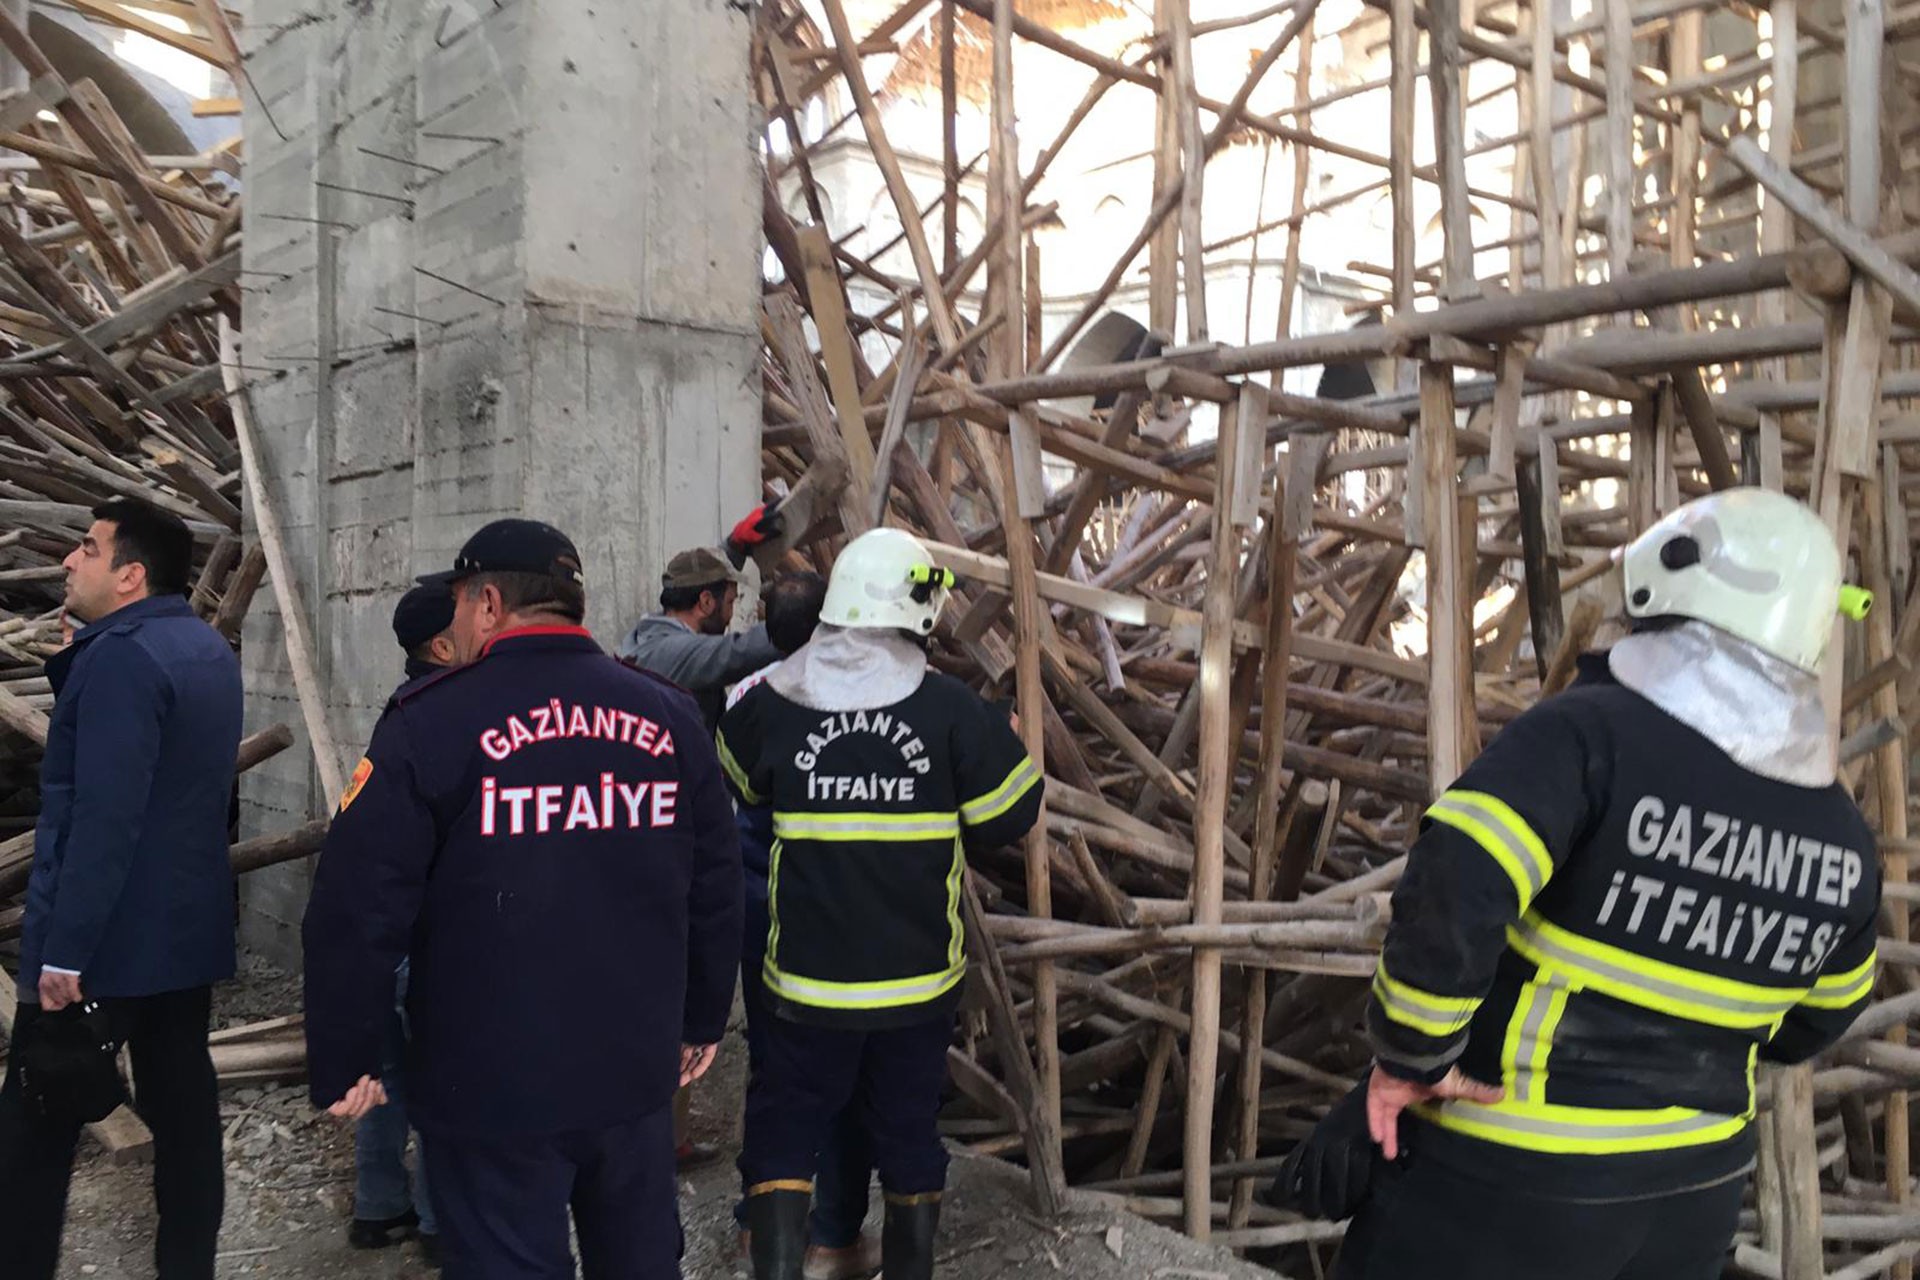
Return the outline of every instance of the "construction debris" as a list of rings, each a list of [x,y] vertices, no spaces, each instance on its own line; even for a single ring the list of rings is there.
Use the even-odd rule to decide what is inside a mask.
[[[824,465],[848,476],[830,515],[776,565],[825,567],[839,541],[878,520],[917,530],[964,582],[938,633],[934,661],[1017,703],[1022,731],[1049,774],[1048,816],[1024,848],[973,863],[977,1000],[950,1060],[961,1096],[945,1130],[975,1150],[1025,1159],[1043,1207],[1080,1184],[1214,1240],[1299,1263],[1342,1231],[1255,1204],[1251,1191],[1370,1060],[1358,1026],[1400,863],[1425,805],[1510,718],[1573,678],[1573,657],[1618,633],[1610,554],[1686,497],[1742,482],[1787,489],[1819,509],[1881,601],[1834,690],[1851,781],[1880,832],[1888,882],[1885,999],[1815,1071],[1781,1072],[1767,1088],[1766,1161],[1740,1262],[1758,1275],[1868,1274],[1919,1251],[1905,1118],[1920,1056],[1902,1046],[1919,952],[1908,939],[1909,766],[1920,621],[1911,572],[1920,421],[1891,407],[1920,391],[1906,367],[1919,239],[1911,112],[1882,112],[1882,101],[1911,100],[1913,18],[1847,4],[1843,34],[1776,0],[1769,11],[1617,0],[1570,24],[1535,5],[1379,0],[1340,35],[1343,49],[1389,47],[1386,78],[1314,97],[1311,0],[1199,27],[1184,0],[1162,0],[1140,56],[1125,62],[1078,42],[1100,5],[911,0],[860,30],[846,1],[764,6],[755,51],[768,133],[765,480],[772,495]],[[1041,343],[1038,262],[1052,160],[1121,82],[1155,91],[1163,124],[1152,210],[1099,289]],[[1268,227],[1289,241],[1279,333],[1238,347],[1208,341],[1199,207],[1209,159],[1243,131],[1295,150],[1294,215]],[[1331,156],[1378,171],[1392,197],[1393,253],[1370,323],[1339,333],[1290,333],[1303,227],[1342,203],[1305,207],[1307,162]],[[901,234],[864,258],[834,240],[816,168],[841,131],[860,131]],[[1013,130],[1014,73],[1042,49],[1096,73],[1086,99],[1025,169]],[[939,92],[947,117],[942,200],[920,207],[875,95]],[[992,112],[984,234],[973,246],[956,240],[955,100],[965,95]],[[1146,248],[1150,339],[1114,364],[1067,358]],[[1384,156],[1313,130],[1314,107],[1362,93],[1390,126]],[[1254,44],[1243,84],[1195,85],[1192,43],[1226,30]],[[1796,120],[1795,76],[1832,71],[1844,59],[1842,120]],[[1415,261],[1414,192],[1438,187],[1440,262]],[[1296,62],[1294,109],[1280,117],[1246,109],[1264,77]],[[1463,122],[1495,99],[1522,128],[1468,150]],[[1431,90],[1431,165],[1415,166],[1415,85]],[[1469,184],[1487,152],[1507,153],[1511,191]],[[1753,56],[1702,58],[1708,8],[1721,50],[1746,30]],[[1324,366],[1317,396],[1283,390],[1283,373]],[[1507,64],[1473,100],[1463,102],[1472,64]],[[1827,206],[1832,173],[1844,175],[1845,208]],[[1882,129],[1905,169],[1880,167]]]

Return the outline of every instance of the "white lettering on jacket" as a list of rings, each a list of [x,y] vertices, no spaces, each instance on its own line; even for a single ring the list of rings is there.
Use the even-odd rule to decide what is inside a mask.
[[[480,833],[483,837],[511,837],[587,831],[660,829],[677,824],[677,780],[622,783],[611,773],[602,773],[594,784],[573,783],[501,786],[495,776],[481,778]]]
[[[554,698],[544,705],[530,708],[523,714],[510,715],[502,726],[488,728],[479,735],[479,747],[491,760],[502,762],[524,746],[539,742],[583,738],[629,744],[655,758],[676,753],[670,731],[646,718],[627,711],[599,706],[566,705]]]

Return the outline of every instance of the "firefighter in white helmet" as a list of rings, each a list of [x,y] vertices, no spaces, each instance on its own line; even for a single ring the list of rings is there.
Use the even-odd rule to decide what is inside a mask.
[[[1515,720],[1428,811],[1399,886],[1365,1021],[1377,1059],[1367,1083],[1331,1113],[1284,1167],[1273,1196],[1323,1218],[1354,1216],[1335,1275],[1343,1280],[1426,1275],[1591,1280],[1700,1280],[1720,1276],[1752,1160],[1755,1062],[1801,1062],[1833,1042],[1870,1000],[1880,873],[1871,832],[1836,774],[1837,747],[1822,707],[1819,673],[1838,611],[1863,617],[1868,597],[1843,583],[1840,550],[1810,509],[1778,493],[1740,488],[1696,500],[1659,522],[1619,555],[1632,633],[1604,654],[1585,657],[1579,682]]]
[[[723,769],[743,802],[771,806],[770,929],[761,979],[772,1017],[761,1068],[749,1083],[742,1169],[752,1263],[757,1280],[800,1280],[814,1161],[830,1122],[851,1101],[864,1115],[887,1204],[881,1251],[887,1280],[924,1280],[932,1274],[933,1242],[947,1162],[935,1124],[966,962],[960,899],[965,850],[1010,844],[1038,819],[1043,781],[1007,718],[960,682],[928,668],[925,646],[954,580],[917,539],[898,529],[876,529],[853,539],[836,560],[815,636],[723,715],[716,738]]]

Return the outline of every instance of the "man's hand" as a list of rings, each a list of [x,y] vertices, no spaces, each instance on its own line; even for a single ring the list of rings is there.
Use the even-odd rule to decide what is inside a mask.
[[[328,1114],[339,1119],[357,1121],[374,1109],[386,1103],[388,1099],[383,1086],[378,1079],[363,1075],[344,1097],[328,1108]]]
[[[1436,1099],[1460,1099],[1491,1104],[1501,1100],[1504,1092],[1500,1087],[1470,1080],[1455,1067],[1433,1086],[1402,1080],[1375,1064],[1368,1084],[1367,1115],[1369,1133],[1389,1161],[1398,1158],[1398,1118],[1401,1111],[1415,1103]]]
[[[700,1078],[709,1070],[717,1055],[718,1044],[703,1045],[682,1045],[679,1085],[684,1088]]]
[[[38,989],[41,1007],[44,1012],[56,1012],[72,1004],[78,1003],[83,999],[79,975],[53,972],[43,969],[39,979]]]

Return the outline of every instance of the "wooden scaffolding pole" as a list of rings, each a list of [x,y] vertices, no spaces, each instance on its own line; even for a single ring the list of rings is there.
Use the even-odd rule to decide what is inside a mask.
[[[999,234],[990,263],[990,291],[1001,314],[1009,319],[996,334],[991,351],[997,375],[1016,376],[1026,364],[1026,326],[1012,319],[1025,316],[1021,213],[1023,203],[1015,109],[1012,48],[1013,0],[996,0],[993,33],[992,138],[989,160],[989,190]],[[1040,671],[1044,615],[1036,582],[1036,545],[1029,515],[1037,509],[1030,489],[1037,481],[1038,456],[1017,457],[1017,425],[996,438],[1002,495],[1001,510],[1010,576],[1015,652],[1015,683],[1021,735],[1036,765],[1044,771],[1047,706]],[[1029,1142],[1058,1143],[1061,1129],[1061,1083],[1054,965],[1043,960],[1032,970],[1038,1100],[1045,1122],[1041,1132],[1029,1134]],[[1023,839],[1029,914],[1044,920],[1052,914],[1052,879],[1049,838],[1044,814]],[[1057,1149],[1031,1162],[1031,1174],[1037,1181],[1061,1166]]]
[[[1204,594],[1199,688],[1198,785],[1194,806],[1195,850],[1191,895],[1195,925],[1218,924],[1222,919],[1225,860],[1224,818],[1237,754],[1229,740],[1232,709],[1229,705],[1239,534],[1233,520],[1237,453],[1242,425],[1237,403],[1222,407],[1220,420],[1207,584]],[[1203,1240],[1211,1231],[1212,1139],[1220,1041],[1221,957],[1217,949],[1195,950],[1191,973],[1191,1021],[1184,1140],[1185,1232]]]

